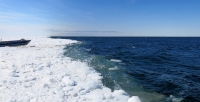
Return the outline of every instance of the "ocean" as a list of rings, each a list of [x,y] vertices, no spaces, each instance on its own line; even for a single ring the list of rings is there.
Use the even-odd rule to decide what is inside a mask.
[[[55,38],[70,39],[80,41],[80,43],[68,45],[65,48],[65,56],[73,58],[73,60],[78,60],[86,63],[93,68],[102,75],[103,79],[102,80],[103,84],[113,90],[122,89],[126,92],[131,96],[139,96],[142,102],[172,102],[176,101],[187,102],[200,102],[200,38],[196,37],[50,37]]]

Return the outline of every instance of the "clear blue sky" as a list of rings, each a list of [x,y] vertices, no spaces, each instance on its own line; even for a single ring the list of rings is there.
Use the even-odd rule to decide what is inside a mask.
[[[1,35],[16,36],[44,36],[55,35],[78,36],[200,36],[200,0],[0,0],[0,31]]]

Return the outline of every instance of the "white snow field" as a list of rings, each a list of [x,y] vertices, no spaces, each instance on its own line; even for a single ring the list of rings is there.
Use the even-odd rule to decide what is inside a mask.
[[[101,80],[102,76],[92,68],[85,63],[78,61],[74,61],[70,58],[63,55],[64,51],[63,49],[67,44],[78,43],[78,42],[73,40],[59,39],[52,39],[43,37],[45,38],[31,38],[31,41],[29,45],[22,47],[0,47],[0,102],[141,102],[138,96],[129,97],[127,93],[122,90],[116,90],[113,92],[108,88],[103,85]],[[7,38],[8,40],[11,38]]]

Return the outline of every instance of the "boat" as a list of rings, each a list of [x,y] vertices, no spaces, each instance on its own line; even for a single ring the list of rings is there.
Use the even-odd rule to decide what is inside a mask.
[[[17,40],[5,41],[0,41],[0,47],[13,46],[24,46],[30,43],[31,40],[19,39],[21,40]]]

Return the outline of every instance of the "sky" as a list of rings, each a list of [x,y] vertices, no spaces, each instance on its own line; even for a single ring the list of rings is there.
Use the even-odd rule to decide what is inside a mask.
[[[200,0],[0,0],[0,36],[134,36],[189,36],[200,37]]]

